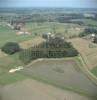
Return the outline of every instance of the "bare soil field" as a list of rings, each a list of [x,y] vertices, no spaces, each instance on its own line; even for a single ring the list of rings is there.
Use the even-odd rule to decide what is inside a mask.
[[[1,100],[94,100],[88,97],[83,96],[69,91],[62,90],[58,88],[56,88],[52,86],[42,83],[39,82],[34,80],[28,79],[21,82],[18,82],[4,87],[2,93],[2,99],[0,99]]]
[[[80,38],[74,38],[76,39],[72,39],[70,40],[74,46],[80,53],[83,59],[87,65],[87,66],[89,69],[90,70],[91,70],[97,66],[97,44],[93,44],[93,43],[87,40]]]
[[[19,43],[20,47],[24,49],[26,49],[32,47],[41,43],[45,41],[46,40],[41,37],[37,37],[31,40],[26,41]]]
[[[79,63],[76,59],[72,58],[74,59],[70,58],[72,59],[56,60],[50,60],[52,59],[48,60],[47,59],[45,60],[39,61],[35,63],[32,63],[32,66],[31,64],[26,68],[20,71],[25,75],[27,75],[38,80],[48,83],[61,88],[66,89],[72,90],[79,93],[84,94],[91,96],[92,96],[96,97],[97,95],[97,85],[94,84],[81,70],[78,63]]]

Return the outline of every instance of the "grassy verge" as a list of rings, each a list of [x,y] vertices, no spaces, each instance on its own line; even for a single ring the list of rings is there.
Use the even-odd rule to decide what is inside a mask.
[[[18,57],[18,53],[17,53],[13,55],[10,55],[3,57],[0,58],[0,85],[5,85],[13,83],[19,81],[23,80],[27,77],[23,75],[18,73],[9,73],[9,70],[19,66],[24,65],[19,61]]]
[[[20,81],[26,79],[26,76],[23,75],[18,73],[11,73],[13,74],[9,73],[6,73],[0,76],[0,85],[6,85],[11,84],[15,82]]]
[[[96,67],[92,69],[91,71],[97,78],[97,67]]]

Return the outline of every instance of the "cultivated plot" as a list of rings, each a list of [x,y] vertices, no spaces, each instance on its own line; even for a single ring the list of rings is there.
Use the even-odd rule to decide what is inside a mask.
[[[0,100],[92,100],[94,100],[88,97],[84,96],[68,91],[59,89],[43,83],[41,83],[37,81],[29,79],[25,80],[21,82],[19,82],[9,85],[5,86],[2,90],[2,93],[1,98]]]
[[[28,75],[36,79],[41,80],[45,82],[50,83],[56,86],[66,89],[66,88],[80,93],[86,94],[90,96],[97,96],[97,86],[80,70],[79,65],[77,61],[73,59],[69,59],[71,60],[48,60],[38,61],[38,62],[33,64],[29,66],[23,70],[22,71],[23,74]]]

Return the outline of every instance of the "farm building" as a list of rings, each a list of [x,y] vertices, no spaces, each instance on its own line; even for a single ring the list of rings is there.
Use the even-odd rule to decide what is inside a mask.
[[[53,37],[55,36],[51,33],[49,32],[47,33],[43,33],[42,37],[46,39],[50,39],[48,38]]]
[[[64,40],[66,38],[60,33],[56,34],[56,35],[49,32],[50,33],[45,33],[41,36],[44,38],[49,40],[50,39],[60,38],[60,39]]]

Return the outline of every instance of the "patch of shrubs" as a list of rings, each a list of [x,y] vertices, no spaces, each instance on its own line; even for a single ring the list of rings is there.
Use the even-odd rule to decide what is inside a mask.
[[[95,43],[97,43],[97,37],[95,37],[93,41]]]
[[[97,29],[91,28],[86,28],[82,33],[81,32],[79,36],[81,37],[85,37],[84,36],[94,33],[97,34]]]
[[[30,63],[31,61],[36,59],[39,58],[58,58],[69,57],[73,57],[78,55],[78,51],[74,48],[73,47],[71,44],[63,40],[60,40],[56,39],[58,40],[52,39],[54,40],[47,41],[39,45],[25,50],[20,52],[20,53],[19,57],[22,62],[26,64]]]
[[[2,51],[10,55],[11,55],[21,50],[18,44],[14,42],[9,42],[5,44],[1,49]]]

